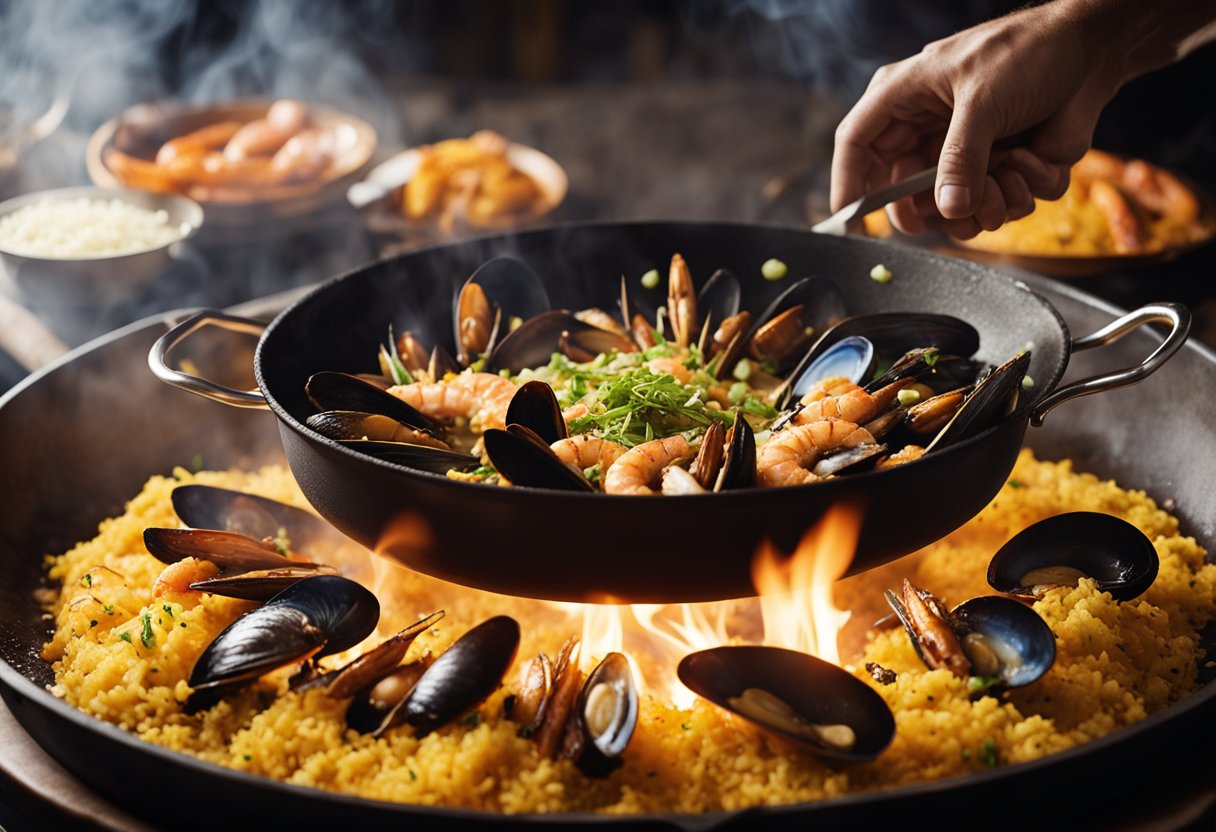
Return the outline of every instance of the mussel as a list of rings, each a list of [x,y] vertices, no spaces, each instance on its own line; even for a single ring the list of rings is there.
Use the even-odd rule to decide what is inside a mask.
[[[209,578],[192,582],[189,588],[229,597],[260,601],[269,599],[299,580],[315,575],[334,574],[336,570],[326,565],[287,557],[285,541],[256,540],[240,533],[203,529],[146,528],[143,537],[148,552],[164,563],[171,564],[187,558],[208,561],[217,567],[217,573]]]
[[[519,623],[507,616],[496,616],[483,622],[463,635],[424,671],[401,706],[402,721],[411,725],[418,736],[423,736],[459,717],[485,700],[498,686],[514,659],[520,639]]]
[[[440,437],[439,426],[431,419],[401,400],[375,385],[346,373],[324,371],[313,374],[308,380],[305,390],[308,397],[319,411],[349,411],[386,416],[401,424],[421,431],[435,437]]]
[[[307,553],[351,543],[348,539],[327,522],[310,512],[278,501],[238,491],[198,484],[174,487],[171,497],[175,512],[182,522],[191,528],[236,532],[257,540],[273,540],[289,549]]]
[[[697,694],[743,718],[827,758],[850,761],[874,759],[890,744],[895,732],[894,717],[882,697],[863,682],[841,668],[801,652],[768,646],[725,646],[693,653],[680,661],[677,671],[680,681]]]
[[[550,448],[546,442],[531,429],[519,424],[509,424],[506,429],[488,429],[483,436],[486,453],[495,468],[513,484],[531,487],[581,491],[594,491],[595,487],[579,472],[562,462]]]
[[[526,264],[511,256],[499,256],[486,262],[471,275],[458,292],[453,307],[453,327],[459,362],[467,367],[480,356],[491,353],[498,342],[520,322],[528,321],[551,309],[548,296],[540,279]]]
[[[372,593],[356,582],[334,575],[307,577],[294,583],[262,605],[238,619],[218,634],[198,658],[192,670],[188,684],[197,691],[229,691],[248,683],[270,671],[296,663],[346,650],[363,640],[374,629],[379,617],[379,603]]]
[[[806,348],[845,316],[845,307],[841,293],[834,282],[823,278],[814,277],[800,279],[784,291],[759,315],[745,339],[746,351],[753,359],[771,364],[779,371],[801,361]]]
[[[946,446],[977,434],[999,422],[1017,408],[1025,377],[1031,361],[1031,354],[1027,351],[1019,354],[994,370],[971,390],[950,419],[929,444],[927,450]]]
[[[639,700],[632,669],[627,658],[622,653],[614,652],[608,654],[588,676],[581,689],[571,717],[575,721],[567,733],[565,755],[573,759],[583,772],[591,776],[602,776],[620,766],[622,755],[631,739],[637,724],[639,711]]]
[[[950,610],[936,597],[905,580],[900,596],[888,589],[885,594],[886,600],[903,625],[918,655],[929,669],[946,669],[958,678],[988,680],[988,685],[1009,688],[1027,685],[1037,680],[1050,669],[1056,654],[1055,637],[1045,621],[1028,606],[1001,596],[985,596],[972,599]]]
[[[528,428],[538,435],[544,442],[551,444],[567,437],[568,432],[561,408],[551,386],[542,381],[529,381],[522,385],[509,402],[505,420],[506,425],[518,424]]]
[[[1151,540],[1135,526],[1113,515],[1091,512],[1073,512],[1054,516],[1034,524],[1016,535],[996,552],[989,564],[986,580],[994,589],[1011,595],[1039,597],[1048,589],[1061,586],[1075,586],[1081,577],[1095,578],[1099,590],[1110,593],[1117,601],[1128,601],[1137,597],[1150,587],[1157,575],[1160,560]]]

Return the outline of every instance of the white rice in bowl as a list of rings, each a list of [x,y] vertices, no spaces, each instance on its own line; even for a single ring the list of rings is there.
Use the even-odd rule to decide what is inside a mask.
[[[0,219],[0,249],[21,256],[58,259],[115,256],[159,248],[183,238],[182,229],[170,224],[168,212],[164,210],[153,211],[130,204],[120,199],[75,198],[62,200],[47,199],[21,207]]]

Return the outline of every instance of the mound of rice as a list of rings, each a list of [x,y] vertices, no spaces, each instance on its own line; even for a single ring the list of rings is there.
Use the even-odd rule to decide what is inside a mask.
[[[1201,648],[1196,631],[1216,616],[1216,565],[1204,564],[1204,550],[1147,496],[1072,470],[1070,462],[1041,462],[1024,450],[1006,488],[967,526],[911,557],[837,584],[836,600],[864,624],[880,616],[881,591],[906,577],[954,603],[991,591],[983,579],[990,555],[1016,532],[1045,517],[1072,510],[1104,511],[1132,522],[1152,539],[1162,561],[1157,581],[1141,598],[1120,604],[1083,579],[1076,588],[1052,590],[1034,606],[1057,634],[1058,660],[1044,679],[1002,697],[969,698],[965,681],[921,665],[902,629],[869,634],[850,667],[884,697],[897,718],[897,733],[890,748],[870,764],[830,765],[700,699],[686,711],[647,695],[623,767],[605,779],[588,779],[569,761],[543,759],[502,715],[503,688],[471,715],[420,740],[405,726],[376,739],[346,730],[343,720],[346,701],[329,699],[322,691],[288,692],[284,670],[196,716],[183,713],[192,663],[217,632],[253,605],[198,593],[153,599],[152,587],[163,566],[142,547],[144,527],[176,525],[169,494],[179,484],[197,482],[244,490],[306,506],[287,469],[275,467],[253,472],[185,472],[151,479],[122,516],[102,522],[98,536],[49,561],[50,573],[64,588],[52,608],[57,628],[44,656],[55,664],[55,695],[142,738],[217,763],[299,784],[380,799],[511,812],[698,812],[823,799],[851,792],[886,788],[1027,761],[1080,744],[1136,722],[1194,691]],[[493,614],[507,613],[524,623],[518,662],[543,649],[552,656],[571,631],[567,614],[554,606],[456,588],[369,561],[357,577],[375,589],[386,609],[385,633],[440,607],[448,614],[413,647],[439,653],[465,630]],[[873,661],[897,673],[894,684],[880,686],[863,667]]]

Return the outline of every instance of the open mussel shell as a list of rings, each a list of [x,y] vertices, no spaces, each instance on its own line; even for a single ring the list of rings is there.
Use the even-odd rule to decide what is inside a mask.
[[[545,382],[533,380],[525,383],[516,392],[509,403],[505,419],[505,425],[519,424],[530,429],[546,443],[551,444],[568,437],[568,431],[560,405],[551,386]]]
[[[338,669],[321,677],[327,694],[336,698],[354,696],[358,691],[374,684],[395,669],[400,663],[417,637],[436,623],[444,616],[444,611],[440,610],[422,618],[386,639],[374,648],[362,654]]]
[[[801,382],[802,376],[825,352],[838,342],[853,335],[863,337],[871,342],[880,358],[894,360],[913,350],[934,347],[940,355],[971,357],[979,348],[979,335],[977,330],[967,322],[953,316],[931,313],[894,312],[861,315],[843,319],[826,330],[821,330],[818,338],[787,377],[792,380],[782,391],[776,403],[777,409],[785,409],[794,398],[794,387],[800,388],[799,398],[814,381]]]
[[[867,442],[841,449],[822,458],[812,467],[812,473],[820,477],[830,477],[850,470],[862,468],[867,462],[872,463],[887,450],[887,445],[878,443]]]
[[[416,429],[383,415],[353,411],[325,411],[308,417],[306,424],[315,431],[331,439],[345,441],[369,440],[410,444],[449,449],[447,443],[426,432]]]
[[[846,312],[842,295],[834,282],[823,278],[814,277],[800,279],[779,295],[756,319],[744,340],[747,352],[755,358],[770,362],[780,369],[792,365],[799,360],[808,344],[844,317]]]
[[[603,776],[621,765],[621,756],[628,744],[637,725],[639,710],[639,698],[628,658],[618,652],[612,652],[589,674],[581,689],[574,711],[577,731],[573,756],[580,769],[590,776]]]
[[[213,578],[188,584],[191,589],[221,596],[254,601],[264,601],[268,600],[299,580],[321,574],[336,574],[336,570],[328,566],[309,564],[291,564],[270,569],[254,570],[235,575]]]
[[[283,540],[290,548],[304,552],[318,552],[330,547],[350,544],[349,540],[328,523],[310,512],[270,499],[237,491],[205,485],[191,484],[175,487],[171,496],[175,512],[181,521],[192,528],[236,532],[257,540]]]
[[[964,653],[970,662],[972,675],[999,678],[1001,687],[1012,688],[1028,685],[1042,677],[1052,666],[1056,653],[1056,639],[1048,625],[1032,608],[1010,598],[999,596],[984,596],[968,600],[950,611]]]
[[[595,491],[594,486],[579,472],[562,462],[539,435],[520,424],[513,424],[504,429],[487,429],[483,435],[485,451],[495,469],[515,485],[562,490]]]
[[[352,450],[389,462],[417,470],[444,475],[450,470],[466,471],[478,466],[481,462],[474,456],[446,449],[399,442],[387,442],[372,440],[343,440],[338,443]]]
[[[323,371],[313,374],[308,380],[305,390],[309,399],[319,411],[352,411],[386,416],[404,425],[415,428],[436,437],[440,435],[439,426],[432,420],[408,404],[375,385],[349,374],[331,371]]]
[[[192,671],[188,684],[197,690],[233,687],[252,680],[268,672],[312,657],[341,652],[363,640],[374,628],[379,617],[379,603],[372,593],[356,582],[338,576],[326,575],[306,578],[294,583],[260,607],[238,619],[222,631],[201,654]]]
[[[927,451],[947,446],[973,436],[998,423],[1017,408],[1024,378],[1030,365],[1031,357],[1030,352],[1023,352],[997,368],[974,387],[952,417],[927,447]]]
[[[850,761],[868,760],[878,756],[892,741],[896,727],[893,715],[881,696],[859,679],[834,665],[800,652],[768,646],[723,646],[685,656],[676,669],[681,682],[699,695],[753,723],[828,758]]]
[[[257,570],[275,569],[290,566],[316,566],[316,564],[294,562],[276,550],[274,542],[253,539],[241,533],[208,529],[151,528],[144,529],[143,539],[148,552],[163,563],[171,564],[187,558],[207,560],[219,567],[221,575],[237,574]]]
[[[520,641],[520,626],[514,619],[506,616],[496,616],[483,622],[466,633],[436,659],[416,683],[402,706],[403,721],[411,725],[420,737],[456,719],[482,702],[500,685],[503,677],[513,661]]]
[[[378,736],[400,723],[401,710],[403,703],[432,662],[429,653],[422,658],[394,669],[353,696],[345,711],[345,720],[348,727],[358,732]]]
[[[1115,516],[1096,512],[1072,512],[1051,517],[1032,525],[1015,536],[999,549],[990,562],[987,573],[988,583],[998,591],[1015,595],[1035,595],[1052,586],[1075,585],[1081,576],[1096,578],[1098,589],[1110,593],[1115,600],[1126,601],[1136,598],[1151,586],[1158,573],[1159,559],[1151,540],[1133,525]]]
[[[713,490],[718,491],[749,488],[754,484],[757,452],[754,432],[740,410],[736,410],[733,424],[729,432],[721,466]]]
[[[696,302],[700,337],[698,344],[704,355],[710,352],[708,343],[714,332],[728,319],[736,315],[740,309],[742,292],[740,283],[733,273],[725,269],[718,269],[702,287],[698,293]]]
[[[504,369],[517,373],[527,368],[547,365],[553,353],[560,351],[561,341],[564,334],[595,328],[578,320],[568,310],[553,310],[524,320],[518,327],[501,337],[489,357],[486,368],[487,372],[497,372]]]
[[[457,293],[453,305],[453,332],[461,360],[466,364],[475,359],[480,351],[495,348],[492,340],[481,339],[474,345],[467,338],[470,329],[478,329],[488,336],[496,326],[499,330],[498,341],[508,330],[512,319],[525,321],[548,311],[551,307],[548,295],[540,279],[533,270],[521,261],[511,256],[500,256],[487,261],[472,274]],[[469,296],[477,294],[476,289],[480,290],[479,300],[484,300],[484,308],[468,302]],[[467,320],[470,314],[486,316],[477,321]]]
[[[816,359],[808,364],[792,381],[792,400],[799,400],[817,383],[827,378],[843,377],[855,384],[860,385],[874,373],[877,353],[872,342],[863,336],[849,336],[839,340],[820,353]]]

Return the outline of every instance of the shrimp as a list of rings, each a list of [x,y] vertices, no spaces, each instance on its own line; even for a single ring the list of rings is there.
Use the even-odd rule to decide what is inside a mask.
[[[590,412],[590,408],[584,403],[580,401],[568,406],[562,410],[563,420],[568,424],[576,420],[587,416]]]
[[[683,364],[682,359],[672,357],[659,357],[647,361],[645,365],[652,373],[670,375],[682,384],[687,384],[692,379],[692,372]]]
[[[828,397],[841,395],[861,388],[844,376],[836,376],[822,379],[814,383],[806,394],[799,401],[806,406]]]
[[[442,419],[467,418],[475,429],[504,428],[508,406],[517,389],[516,385],[508,379],[492,373],[463,373],[450,381],[399,385],[389,388],[388,392],[431,418]]]
[[[830,451],[875,442],[873,435],[854,423],[837,419],[828,419],[807,424],[790,426],[775,434],[759,451],[757,457],[757,481],[761,486],[776,487],[817,482],[824,479],[807,470]]]
[[[1201,210],[1194,192],[1170,173],[1140,160],[1132,160],[1127,163],[1123,173],[1122,184],[1131,197],[1149,210],[1174,223],[1186,225],[1198,219]]]
[[[620,444],[588,434],[573,435],[554,443],[550,447],[563,463],[574,466],[581,470],[600,465],[601,478],[627,449]]]
[[[605,492],[611,494],[623,494],[646,495],[655,493],[651,486],[659,477],[665,467],[690,456],[694,449],[682,435],[674,435],[640,444],[620,455],[616,461],[603,478]]]
[[[1122,254],[1139,252],[1143,249],[1144,241],[1143,228],[1133,209],[1121,191],[1114,185],[1104,180],[1096,180],[1091,183],[1089,193],[1090,201],[1106,219],[1113,239],[1115,251]]]
[[[884,411],[896,397],[900,390],[912,383],[913,379],[901,379],[885,386],[872,394],[859,387],[842,394],[830,395],[805,405],[793,418],[793,424],[798,425],[834,418],[860,424],[870,421]]]
[[[169,565],[162,571],[156,580],[153,589],[153,596],[193,606],[193,601],[197,600],[200,591],[189,588],[190,584],[215,578],[219,573],[219,568],[209,561],[188,557]]]

